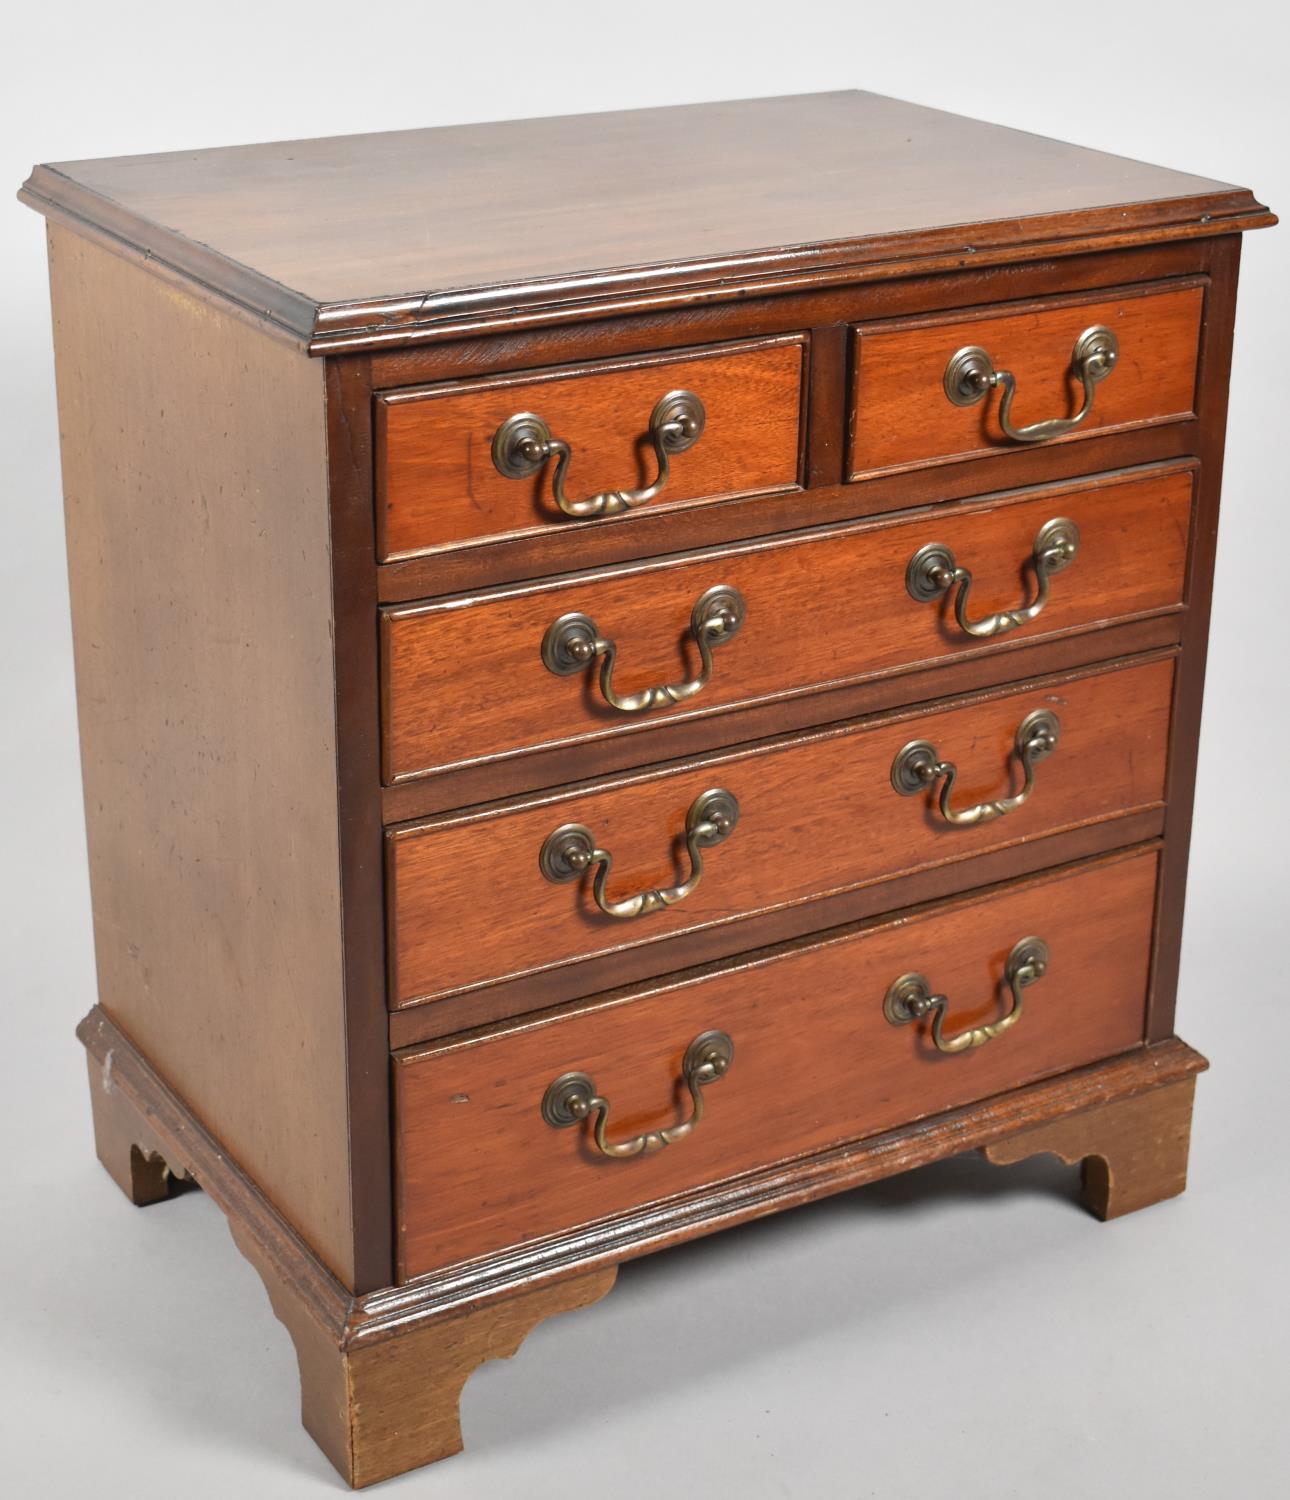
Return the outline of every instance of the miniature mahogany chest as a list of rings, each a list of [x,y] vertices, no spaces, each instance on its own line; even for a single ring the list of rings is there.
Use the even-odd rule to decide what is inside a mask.
[[[1183,1190],[1197,1054],[1174,1036],[1174,1011],[1241,232],[1276,222],[1248,191],[860,92],[42,165],[20,194],[47,218],[99,999],[82,1025],[99,1157],[136,1204],[192,1178],[220,1205],[297,1345],[306,1425],[346,1479],[361,1486],[456,1451],[463,1382],[547,1316],[602,1297],[622,1260],[968,1148],[1004,1164],[1043,1150],[1081,1164],[1088,1207],[1110,1218]]]

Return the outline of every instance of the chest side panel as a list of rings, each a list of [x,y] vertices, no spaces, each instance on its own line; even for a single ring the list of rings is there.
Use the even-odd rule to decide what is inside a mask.
[[[322,365],[58,227],[51,228],[50,255],[80,730],[100,1002],[217,1138],[343,1280],[353,1273],[341,971],[334,679]]]

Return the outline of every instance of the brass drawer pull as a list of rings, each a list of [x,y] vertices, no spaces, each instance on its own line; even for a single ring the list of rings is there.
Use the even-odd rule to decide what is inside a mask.
[[[906,574],[906,588],[911,597],[918,602],[930,602],[957,587],[953,610],[958,624],[966,635],[977,638],[990,638],[1002,635],[1036,618],[1049,601],[1051,576],[1075,561],[1081,539],[1076,524],[1068,518],[1054,518],[1045,523],[1036,535],[1030,562],[1036,577],[1036,596],[1030,604],[992,614],[975,621],[967,619],[967,604],[972,581],[971,571],[957,564],[953,552],[942,543],[929,543],[918,550],[910,559]]]
[[[670,476],[670,456],[686,451],[697,443],[703,432],[706,418],[703,402],[692,392],[677,389],[660,398],[650,418],[649,433],[658,465],[655,481],[640,489],[607,491],[574,501],[565,494],[565,479],[572,455],[569,443],[553,436],[547,423],[537,414],[525,412],[512,415],[498,427],[491,445],[494,467],[505,477],[516,479],[532,477],[554,456],[557,460],[552,479],[552,494],[561,512],[574,519],[587,519],[617,514],[651,501],[663,490]]]
[[[594,621],[584,613],[567,613],[553,622],[546,632],[541,647],[542,660],[549,671],[561,677],[576,674],[599,658],[599,684],[602,697],[609,706],[623,713],[637,713],[681,702],[698,694],[710,681],[713,665],[712,650],[733,638],[746,618],[746,604],[741,594],[731,586],[717,585],[707,590],[694,604],[688,630],[698,647],[702,666],[697,677],[683,682],[650,687],[629,695],[619,695],[613,687],[613,674],[617,658],[616,642],[601,637]]]
[[[1017,729],[1014,744],[1024,772],[1024,786],[1016,794],[956,811],[949,806],[957,769],[953,763],[940,760],[934,745],[924,740],[910,742],[899,751],[893,762],[891,776],[893,787],[902,795],[915,795],[941,781],[938,797],[939,811],[947,823],[960,827],[974,826],[1006,815],[1025,803],[1033,791],[1035,765],[1057,747],[1061,724],[1055,714],[1043,708],[1028,714]]]
[[[1042,939],[1032,936],[1019,941],[1011,950],[1006,963],[1004,976],[1012,994],[1012,1007],[1000,1020],[959,1033],[947,1039],[942,1032],[948,1000],[946,996],[933,994],[928,981],[920,972],[906,973],[892,983],[884,999],[883,1012],[889,1023],[898,1026],[932,1016],[931,1038],[938,1051],[950,1054],[971,1050],[987,1043],[1011,1028],[1021,1019],[1023,1008],[1023,990],[1046,975],[1050,957],[1049,949]]]
[[[581,824],[566,824],[554,830],[545,840],[539,855],[540,870],[546,879],[556,884],[578,880],[587,869],[597,867],[592,889],[595,901],[601,912],[615,919],[631,919],[674,906],[692,893],[703,876],[703,850],[718,845],[730,835],[739,819],[739,804],[734,795],[725,789],[713,789],[698,796],[689,808],[686,821],[686,841],[691,870],[689,877],[678,885],[646,891],[615,901],[606,896],[605,889],[612,862],[611,852],[597,847],[591,831]]]
[[[697,1036],[686,1051],[681,1074],[693,1102],[689,1118],[664,1129],[647,1132],[618,1143],[607,1140],[610,1101],[598,1094],[590,1076],[577,1072],[566,1073],[549,1084],[542,1102],[542,1115],[547,1124],[557,1129],[568,1128],[594,1116],[593,1140],[598,1151],[606,1157],[624,1159],[654,1152],[686,1137],[700,1124],[704,1115],[704,1086],[718,1081],[727,1073],[733,1057],[733,1042],[726,1033],[713,1030]]]
[[[947,398],[957,406],[972,406],[993,390],[1002,386],[1003,395],[999,408],[999,423],[1004,434],[1014,442],[1027,443],[1047,441],[1067,434],[1082,424],[1092,411],[1096,384],[1110,375],[1118,359],[1119,347],[1115,334],[1104,325],[1095,325],[1082,332],[1074,347],[1070,369],[1083,385],[1083,407],[1074,417],[1048,419],[1015,429],[1011,423],[1011,409],[1016,390],[1015,376],[1008,370],[996,370],[990,353],[978,346],[965,346],[952,356],[945,370],[943,385]]]

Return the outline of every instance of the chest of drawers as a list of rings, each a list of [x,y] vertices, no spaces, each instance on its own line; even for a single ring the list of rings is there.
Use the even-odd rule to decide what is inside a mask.
[[[600,1298],[623,1260],[966,1149],[1003,1163],[1045,1150],[1081,1165],[1089,1208],[1109,1218],[1183,1189],[1197,1055],[1174,1035],[1174,1010],[1241,232],[1276,222],[1245,190],[858,93],[40,166],[21,195],[47,217],[99,1000],[82,1025],[99,1158],[136,1204],[191,1178],[217,1201],[297,1344],[306,1424],[347,1480],[360,1486],[456,1451],[463,1382],[547,1316]]]

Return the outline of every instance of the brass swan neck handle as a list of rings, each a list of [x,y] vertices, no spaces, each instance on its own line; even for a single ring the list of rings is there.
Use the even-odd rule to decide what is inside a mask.
[[[1085,422],[1093,410],[1096,385],[1111,375],[1119,356],[1118,340],[1112,330],[1103,325],[1094,325],[1079,335],[1073,350],[1070,368],[1083,387],[1083,403],[1079,412],[1071,417],[1049,419],[1018,428],[1011,424],[1011,410],[1016,391],[1016,377],[1008,370],[996,369],[991,355],[980,346],[967,346],[958,350],[949,360],[943,378],[943,387],[948,400],[958,406],[974,406],[995,389],[1003,389],[998,414],[999,425],[1006,437],[1016,443],[1032,443],[1048,441],[1068,434]]]
[[[947,1038],[942,1030],[949,997],[933,993],[928,980],[920,972],[905,973],[891,984],[884,999],[884,1015],[890,1024],[899,1026],[931,1017],[930,1038],[939,1053],[954,1054],[975,1049],[993,1040],[1016,1025],[1022,1017],[1025,989],[1045,976],[1050,962],[1049,948],[1041,938],[1030,936],[1015,944],[1006,961],[1004,977],[1012,996],[1011,1009],[997,1021],[967,1030]]]
[[[618,657],[617,643],[602,636],[594,620],[584,613],[570,613],[560,616],[547,629],[541,646],[542,660],[549,671],[560,676],[572,676],[599,661],[599,690],[606,705],[622,713],[633,714],[677,704],[697,695],[711,681],[714,650],[734,638],[746,617],[747,607],[743,596],[733,587],[717,584],[703,593],[692,608],[688,633],[697,645],[701,664],[698,676],[681,682],[649,687],[632,694],[619,694],[612,681]]]
[[[716,788],[699,795],[687,810],[686,841],[691,873],[684,881],[671,887],[655,888],[616,900],[609,898],[605,889],[612,864],[612,853],[598,846],[591,831],[583,825],[569,823],[556,828],[544,842],[539,855],[539,867],[546,880],[559,884],[578,880],[588,869],[596,869],[591,891],[599,911],[614,919],[629,920],[672,907],[688,897],[701,882],[704,871],[703,851],[724,841],[731,834],[739,818],[739,800],[726,789]]]
[[[1029,563],[1036,577],[1036,595],[1031,603],[973,620],[967,614],[972,575],[968,569],[957,564],[954,554],[946,544],[933,542],[922,547],[911,557],[906,572],[906,587],[910,597],[919,602],[930,602],[955,589],[954,612],[958,626],[968,636],[979,639],[999,637],[1037,618],[1049,601],[1052,576],[1074,561],[1079,551],[1080,535],[1076,522],[1060,516],[1047,521],[1036,535]]]
[[[670,456],[686,451],[700,441],[707,417],[701,399],[691,391],[674,390],[661,397],[651,414],[648,431],[657,464],[656,479],[642,488],[606,491],[579,499],[569,498],[565,486],[573,452],[569,443],[553,435],[545,419],[532,412],[514,413],[497,428],[491,448],[493,465],[506,478],[521,479],[536,475],[553,457],[556,461],[551,478],[552,495],[563,516],[583,520],[615,515],[642,505],[659,496],[670,479]]]
[[[668,1127],[639,1134],[624,1141],[612,1142],[608,1139],[609,1100],[598,1093],[592,1079],[585,1073],[572,1072],[561,1075],[548,1086],[542,1102],[542,1118],[554,1129],[564,1129],[593,1119],[592,1140],[598,1153],[612,1159],[627,1159],[652,1153],[689,1136],[704,1119],[704,1087],[722,1079],[732,1063],[734,1047],[730,1036],[714,1029],[698,1035],[687,1049],[682,1066],[682,1080],[690,1094],[691,1110],[688,1118]]]
[[[1034,789],[1036,765],[1057,747],[1060,734],[1060,722],[1052,710],[1038,709],[1027,715],[1016,731],[1014,749],[1024,772],[1024,785],[1016,794],[984,802],[959,810],[951,808],[950,800],[957,773],[955,763],[941,760],[934,745],[924,740],[908,742],[897,754],[892,764],[891,779],[894,789],[902,795],[916,795],[941,783],[937,797],[938,809],[945,822],[955,827],[971,827],[1002,817],[1022,806],[1030,797]]]

